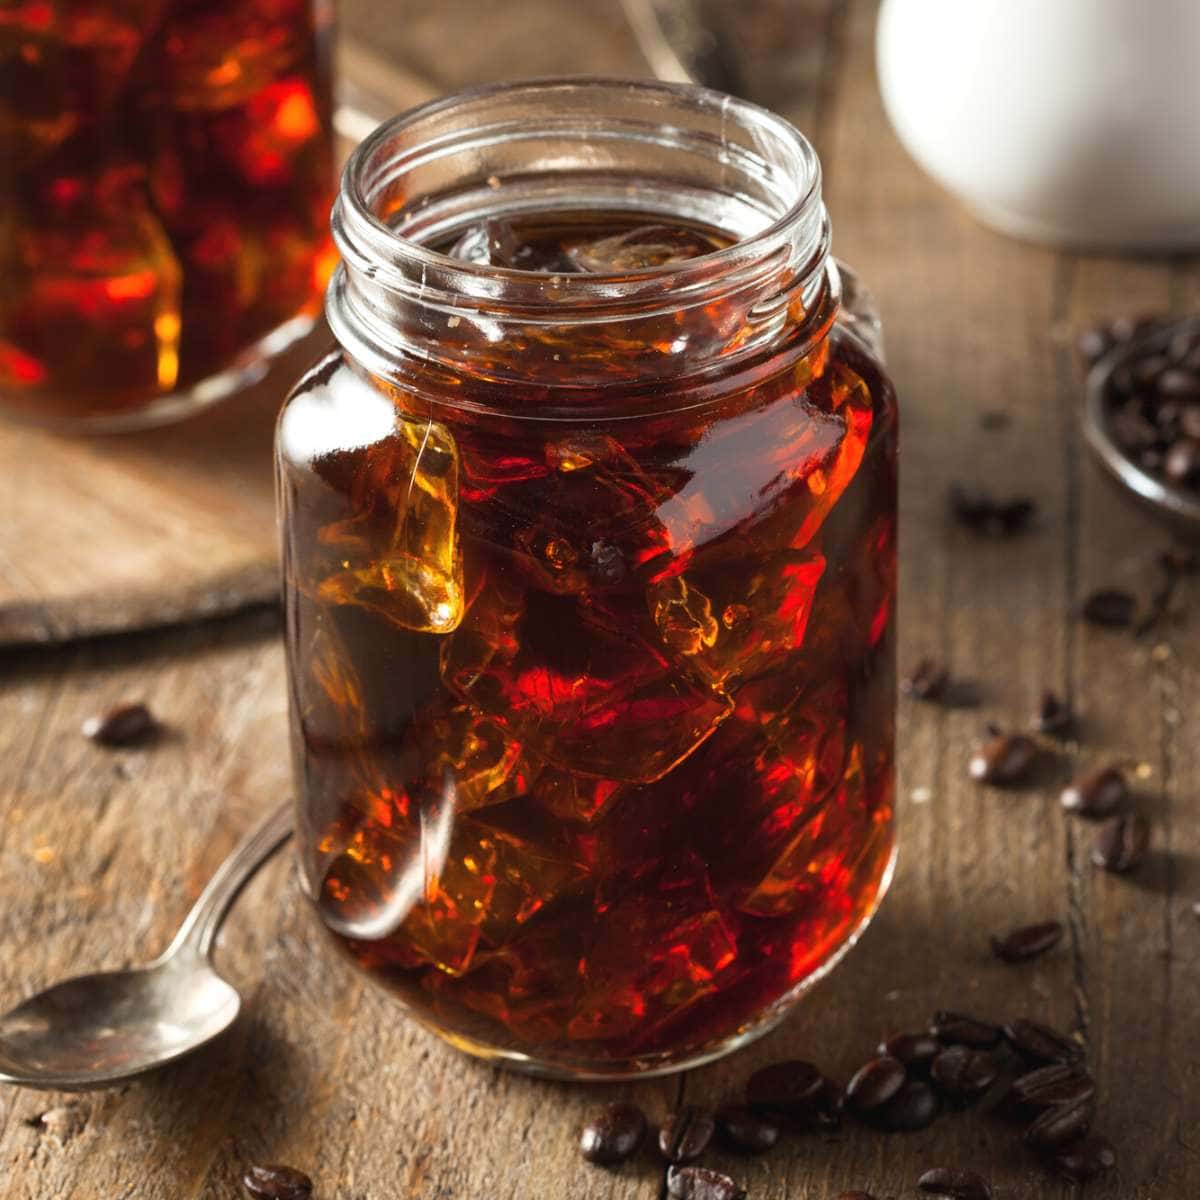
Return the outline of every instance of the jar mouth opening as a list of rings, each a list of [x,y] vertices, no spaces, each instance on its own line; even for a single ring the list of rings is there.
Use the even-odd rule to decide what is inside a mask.
[[[381,281],[411,281],[414,274],[438,283],[433,290],[479,298],[542,301],[549,280],[555,308],[614,303],[715,280],[757,265],[819,257],[827,244],[819,159],[810,142],[791,123],[762,107],[703,87],[615,77],[567,76],[481,86],[421,105],[383,123],[356,148],[346,165],[333,224],[339,247],[351,268],[369,269]],[[650,161],[657,149],[687,170],[686,158],[716,160],[718,184],[697,180],[695,189],[723,199],[733,227],[720,230],[733,238],[729,246],[683,261],[629,271],[561,275],[469,262],[428,245],[456,217],[462,222],[481,189],[464,187],[463,171],[474,173],[491,190],[489,216],[519,210],[521,199],[507,199],[509,175],[487,167],[527,153],[535,158],[538,141],[548,146],[539,163],[545,177],[539,191],[542,213],[555,200],[564,207],[597,207],[580,202],[581,163],[566,164],[562,147],[569,146],[599,173],[612,170],[613,155],[623,152]],[[663,181],[663,194],[677,203],[687,185],[668,176]],[[652,187],[627,208],[664,215],[653,203]],[[439,194],[411,187],[419,173],[424,187],[445,186]],[[756,194],[734,198],[755,180]]]

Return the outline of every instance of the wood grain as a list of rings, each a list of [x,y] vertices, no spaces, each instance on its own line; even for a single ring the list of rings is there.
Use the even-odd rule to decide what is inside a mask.
[[[246,1160],[290,1161],[314,1175],[318,1199],[579,1197],[657,1200],[663,1180],[651,1158],[616,1173],[581,1167],[572,1146],[579,1122],[602,1097],[635,1096],[656,1120],[681,1098],[701,1103],[733,1096],[754,1066],[779,1056],[810,1056],[844,1079],[886,1031],[921,1024],[938,1005],[1043,1017],[1075,1030],[1085,1040],[1103,1090],[1098,1123],[1120,1147],[1119,1176],[1088,1187],[1088,1200],[1184,1200],[1200,1194],[1200,923],[1189,908],[1200,896],[1199,586],[1191,586],[1180,618],[1147,640],[1081,627],[1072,610],[1092,586],[1142,586],[1146,560],[1169,539],[1093,468],[1075,427],[1080,386],[1069,348],[1071,329],[1099,314],[1190,306],[1200,301],[1196,264],[1069,256],[1001,239],[980,227],[912,165],[887,129],[874,87],[871,44],[875,0],[812,0],[792,35],[809,45],[807,70],[783,80],[785,50],[747,35],[738,45],[749,77],[813,135],[824,157],[837,251],[860,270],[880,299],[903,410],[901,659],[934,654],[980,686],[979,710],[902,704],[900,730],[901,857],[893,891],[861,943],[779,1031],[737,1056],[684,1077],[607,1090],[528,1081],[464,1059],[421,1030],[329,953],[303,906],[286,859],[275,861],[235,911],[222,939],[220,963],[248,998],[244,1017],[221,1044],[141,1085],[80,1099],[0,1089],[0,1195],[17,1200],[52,1197],[234,1200]],[[234,838],[288,788],[281,657],[271,613],[88,645],[0,656],[0,1007],[68,971],[151,957]],[[927,1165],[978,1165],[1005,1200],[1065,1200],[1078,1192],[1049,1179],[1019,1150],[1012,1126],[954,1113],[924,1133],[886,1138],[849,1127],[834,1139],[796,1138],[759,1161],[711,1160],[737,1174],[756,1200],[824,1200],[855,1186],[907,1198]],[[1062,817],[1056,791],[1076,767],[1121,758],[1140,769],[1141,804],[1155,824],[1156,851],[1144,870],[1126,879],[1096,873],[1087,860],[1092,827]],[[460,56],[445,51],[467,28],[471,6],[346,3],[348,24],[416,76],[436,59],[436,86],[455,86],[503,69],[473,44]],[[1085,717],[1080,739],[1046,764],[1033,788],[1005,794],[969,783],[964,763],[985,719],[1023,725],[1045,685],[1069,696]],[[609,5],[574,8],[523,0],[504,11],[539,23],[539,39],[497,33],[516,75],[560,68],[565,46],[612,69],[642,70]],[[1038,498],[1036,527],[1008,543],[980,542],[948,522],[944,490],[956,478]],[[147,698],[174,732],[147,750],[104,752],[78,735],[81,719],[120,698]],[[1068,942],[1045,958],[1015,969],[990,958],[987,933],[1051,915],[1069,924]],[[1007,413],[1007,427],[984,428],[983,413]]]

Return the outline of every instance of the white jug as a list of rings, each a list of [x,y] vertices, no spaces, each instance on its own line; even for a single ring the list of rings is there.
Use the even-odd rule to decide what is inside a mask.
[[[883,0],[877,35],[878,72],[884,103],[895,130],[913,157],[946,188],[959,195],[987,224],[1020,237],[1070,246],[1175,252],[1200,247],[1200,0]]]

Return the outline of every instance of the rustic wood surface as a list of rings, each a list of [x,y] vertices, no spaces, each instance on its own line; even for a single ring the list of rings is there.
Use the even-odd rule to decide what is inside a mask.
[[[813,134],[824,159],[837,248],[872,284],[886,317],[890,359],[904,407],[901,651],[904,661],[934,653],[981,687],[977,711],[902,704],[900,730],[901,859],[893,891],[860,945],[780,1030],[733,1058],[683,1077],[613,1089],[538,1083],[470,1062],[422,1031],[327,953],[299,899],[286,855],[257,878],[224,931],[219,962],[248,999],[243,1018],[218,1045],[144,1083],[81,1098],[0,1088],[0,1194],[7,1200],[233,1198],[246,1161],[291,1161],[315,1177],[318,1200],[552,1196],[657,1200],[662,1174],[648,1159],[614,1174],[580,1166],[573,1146],[578,1124],[602,1096],[633,1095],[657,1118],[678,1101],[724,1098],[755,1066],[778,1057],[813,1057],[844,1079],[886,1031],[918,1024],[939,1005],[1045,1018],[1076,1030],[1086,1043],[1103,1091],[1098,1124],[1120,1147],[1120,1174],[1086,1190],[1096,1200],[1190,1200],[1200,1194],[1200,927],[1200,719],[1194,703],[1200,666],[1196,608],[1148,640],[1081,627],[1070,613],[1083,593],[1105,583],[1140,586],[1147,559],[1169,539],[1103,480],[1082,449],[1074,418],[1080,388],[1069,348],[1070,328],[1100,313],[1197,307],[1200,283],[1195,264],[1083,258],[1020,245],[986,232],[914,168],[887,129],[874,87],[871,48],[875,0],[757,0],[744,6],[743,25],[776,32],[739,42],[748,80]],[[156,953],[235,837],[287,791],[282,663],[273,615],[265,612],[196,627],[0,656],[0,1006],[68,972],[146,959]],[[484,78],[572,69],[645,72],[614,3],[353,1],[343,4],[344,24],[378,55],[439,90]],[[885,1138],[848,1127],[836,1138],[795,1139],[759,1161],[724,1161],[760,1200],[825,1200],[852,1186],[907,1199],[926,1165],[979,1165],[1003,1200],[1074,1197],[1020,1154],[1013,1128],[969,1114],[949,1116],[924,1133]],[[1120,757],[1135,768],[1157,841],[1153,857],[1133,879],[1095,873],[1088,863],[1089,828],[1061,817],[1056,790],[1075,766]],[[1045,685],[1065,693],[1084,713],[1083,737],[1029,790],[1003,795],[967,782],[963,764],[985,718],[1023,723]],[[1011,543],[979,542],[947,522],[943,494],[956,477],[1038,497],[1037,528]],[[85,717],[124,697],[146,698],[172,731],[146,750],[103,752],[78,734]],[[987,932],[1051,915],[1069,923],[1068,942],[1046,958],[1017,969],[992,960]],[[69,478],[42,495],[41,522],[86,540],[86,519]],[[232,500],[212,520],[255,520]],[[21,560],[21,543],[4,531],[5,560]],[[185,453],[187,442],[162,433],[164,452]],[[995,411],[1011,417],[999,430],[980,420]]]

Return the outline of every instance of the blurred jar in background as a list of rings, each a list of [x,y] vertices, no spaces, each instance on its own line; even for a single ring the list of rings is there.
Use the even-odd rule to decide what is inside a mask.
[[[310,329],[333,261],[326,225],[334,181],[329,60],[331,13],[324,0],[7,0],[0,13],[0,410],[24,420],[82,431],[129,429],[176,419],[235,391],[263,373],[267,359]]]

